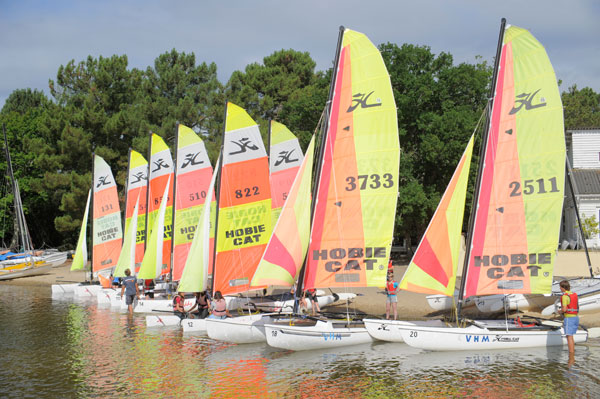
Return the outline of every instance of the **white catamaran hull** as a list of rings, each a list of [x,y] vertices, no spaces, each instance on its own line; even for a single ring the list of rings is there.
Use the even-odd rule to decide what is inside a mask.
[[[277,348],[297,351],[306,350],[323,349],[362,344],[373,342],[373,339],[365,327],[347,327],[344,320],[334,322],[330,320],[324,321],[320,320],[313,326],[309,326],[277,324],[265,324],[265,332],[268,345]]]
[[[117,296],[120,300],[120,289],[110,288],[102,288],[97,294],[97,300],[98,304],[103,305],[108,305],[112,306],[112,303],[116,300]]]
[[[49,265],[38,266],[28,267],[20,269],[10,270],[0,270],[0,280],[8,280],[23,277],[43,274],[48,272],[53,266]]]
[[[256,314],[223,319],[206,319],[206,330],[209,337],[216,340],[227,342],[240,344],[266,342],[265,329],[265,324],[273,322],[272,314]]]
[[[596,294],[590,296],[578,298],[579,310],[579,314],[586,313],[592,313],[600,311],[600,294]],[[553,314],[558,314],[561,307],[560,298],[555,300],[556,302],[543,309],[541,313],[545,316],[549,316]]]
[[[487,313],[502,311],[504,308],[506,303],[509,310],[522,310],[520,311],[536,310],[543,308],[554,301],[554,297],[550,295],[534,295],[512,294],[505,295],[499,294],[498,295],[480,296],[474,300],[479,311]]]
[[[451,310],[456,307],[456,305],[458,298],[458,293],[455,293],[454,297],[450,297],[445,295],[438,295],[440,294],[426,296],[427,301],[429,306],[435,311],[444,311]],[[463,308],[469,307],[474,305],[475,303],[472,298],[467,298],[464,302]]]
[[[294,299],[291,299],[283,301],[263,301],[257,300],[253,301],[250,297],[249,306],[251,308],[255,308],[262,311],[269,312],[275,312],[290,313],[293,311],[294,303]],[[334,295],[327,295],[317,296],[317,301],[320,309],[340,301],[345,301],[350,300],[356,297],[356,294],[352,293],[342,293]],[[306,299],[305,303],[308,310],[312,310],[312,305],[310,301]]]
[[[101,285],[97,284],[78,284],[74,289],[74,297],[81,299],[87,299],[91,298],[96,299],[98,293],[103,289]]]
[[[172,315],[163,315],[160,314],[156,315],[146,315],[146,327],[160,327],[179,326],[182,320],[178,316]]]
[[[195,332],[202,333],[206,333],[207,328],[206,325],[206,320],[208,319],[185,319],[181,321],[181,324],[183,328],[183,332],[186,333]]]
[[[552,329],[529,329],[525,327],[521,329],[491,329],[474,325],[462,328],[454,327],[433,327],[416,322],[412,325],[397,326],[405,343],[413,347],[421,349],[439,351],[468,350],[509,349],[537,347],[559,346],[567,344],[562,328]],[[585,342],[588,336],[587,331],[578,330],[574,337],[575,343]]]
[[[51,288],[52,290],[52,296],[54,297],[58,297],[68,295],[73,295],[74,293],[75,288],[80,284],[78,283],[70,283],[68,284],[52,284]]]
[[[414,325],[414,322],[407,321],[374,319],[364,319],[363,321],[368,332],[375,339],[390,342],[404,342],[401,331],[397,326],[407,326]],[[441,327],[445,325],[441,320],[429,320],[431,321],[419,322],[428,325]]]

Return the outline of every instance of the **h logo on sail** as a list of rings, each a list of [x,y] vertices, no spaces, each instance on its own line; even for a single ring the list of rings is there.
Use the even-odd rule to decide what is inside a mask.
[[[381,100],[377,99],[375,103],[368,104],[369,97],[373,94],[374,90],[369,93],[358,93],[353,95],[352,104],[347,110],[347,112],[353,112],[357,107],[366,108],[381,106],[382,104]]]
[[[232,155],[244,153],[249,149],[254,151],[259,149],[259,147],[252,143],[249,138],[245,137],[237,141],[232,141],[232,143],[238,146],[240,150],[229,153],[229,155]]]

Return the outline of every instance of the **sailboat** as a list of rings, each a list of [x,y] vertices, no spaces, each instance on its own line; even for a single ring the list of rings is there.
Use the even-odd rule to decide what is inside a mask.
[[[272,199],[272,226],[275,226],[290,190],[304,157],[297,138],[284,124],[271,120],[269,124],[269,160],[270,180]]]
[[[71,267],[71,271],[84,269],[88,263],[87,236],[88,208],[92,209],[92,220],[90,233],[92,245],[89,281],[72,286],[75,297],[80,298],[97,298],[98,293],[102,288],[100,284],[91,284],[100,274],[104,273],[106,279],[117,263],[122,243],[122,225],[116,183],[110,168],[104,159],[96,154],[92,154],[93,161],[92,186],[87,201],[77,246]],[[52,290],[53,294],[63,291],[69,291],[61,284],[55,284]]]
[[[4,280],[33,275],[41,274],[46,272],[51,268],[63,264],[67,258],[67,252],[49,251],[34,251],[30,234],[28,229],[22,204],[18,182],[14,175],[8,144],[5,125],[3,123],[4,144],[8,175],[11,183],[14,201],[14,206],[16,223],[16,229],[15,233],[19,248],[17,252],[6,251],[0,255],[0,280]]]
[[[385,328],[393,327],[407,344],[420,349],[435,350],[499,349],[562,345],[567,342],[559,322],[535,319],[524,321],[520,318],[500,320],[468,320],[462,316],[462,299],[477,295],[508,294],[542,294],[551,292],[554,259],[560,225],[563,200],[565,149],[562,104],[553,69],[542,45],[527,30],[514,26],[506,26],[506,20],[502,19],[490,97],[492,101],[482,143],[482,152],[474,194],[474,204],[467,233],[467,246],[458,302],[456,324],[430,325],[441,321],[387,322]],[[439,282],[440,251],[434,251],[432,259],[437,261],[413,266],[421,269],[418,273],[408,270],[403,283],[410,291],[412,283],[432,287],[432,281]],[[573,336],[575,343],[587,341],[588,332],[581,329]],[[418,276],[429,275],[429,281],[414,279]],[[455,287],[449,283],[447,288],[451,293]]]
[[[117,264],[113,272],[113,278],[120,278],[125,277],[125,270],[130,269],[132,274],[136,275],[142,262],[144,253],[145,217],[146,210],[147,170],[148,168],[146,159],[137,151],[130,149],[128,157],[128,174],[126,187],[125,208],[124,213],[125,221],[123,242]],[[97,295],[98,304],[110,304],[110,306],[121,307],[122,303],[126,307],[120,295],[120,289],[111,288],[103,288]]]
[[[398,192],[398,176],[400,149],[398,140],[397,113],[389,76],[380,53],[364,34],[340,27],[332,82],[317,164],[318,171],[314,186],[310,241],[303,272],[298,281],[297,295],[301,295],[303,289],[339,287],[346,289],[353,287],[384,287],[393,233]],[[361,320],[351,320],[349,316],[339,320],[326,319],[296,318],[265,325],[267,343],[271,346],[284,349],[301,350],[336,347],[371,342],[371,338]]]

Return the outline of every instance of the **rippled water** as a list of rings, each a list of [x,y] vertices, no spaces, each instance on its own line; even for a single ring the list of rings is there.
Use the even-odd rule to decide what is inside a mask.
[[[201,335],[184,335],[180,329],[146,329],[144,316],[130,316],[108,308],[98,307],[94,302],[80,303],[71,299],[52,300],[49,287],[23,287],[0,285],[0,397],[101,397],[186,397],[210,397],[381,398],[449,397],[522,398],[600,397],[599,381],[600,340],[593,340],[576,348],[575,364],[568,367],[568,352],[562,348],[501,351],[444,353],[414,350],[403,344],[381,343],[325,351],[289,352],[272,349],[265,345],[231,345],[213,341]]]

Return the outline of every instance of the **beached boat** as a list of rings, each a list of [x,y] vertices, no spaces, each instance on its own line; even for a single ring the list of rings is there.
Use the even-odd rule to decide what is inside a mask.
[[[73,286],[73,293],[76,298],[90,298],[95,299],[102,286],[92,282],[102,274],[106,282],[117,262],[121,248],[122,240],[122,233],[121,218],[116,183],[109,166],[100,156],[93,154],[92,188],[89,192],[77,246],[73,260],[71,270],[83,270],[88,261],[86,238],[88,217],[88,210],[92,208],[92,220],[90,234],[92,238],[90,280]],[[68,293],[71,287],[52,287],[53,294],[63,292]]]
[[[483,148],[474,195],[474,206],[469,225],[465,258],[457,310],[457,322],[442,326],[430,326],[423,322],[415,321],[408,325],[395,325],[405,343],[417,348],[435,350],[496,349],[562,345],[566,343],[562,323],[537,319],[509,318],[502,320],[468,320],[462,316],[463,298],[485,295],[530,294],[551,294],[554,259],[561,219],[565,170],[565,145],[561,99],[553,70],[543,47],[527,30],[513,26],[507,26],[503,18],[496,57],[488,118],[482,141]],[[444,283],[435,269],[440,265],[440,251],[431,251],[431,258],[438,261],[420,265],[422,275],[429,275],[429,286]],[[580,328],[574,336],[575,343],[586,341],[588,333]],[[403,282],[410,289],[416,275],[408,270]]]
[[[380,53],[364,34],[341,27],[336,54],[332,82],[317,164],[318,170],[315,184],[310,241],[303,273],[299,279],[298,290],[331,287],[350,289],[354,287],[384,287],[390,253],[398,192],[398,176],[400,149],[398,140],[397,113],[389,76]],[[374,340],[368,333],[362,321],[348,317],[341,319],[304,319],[300,317],[265,325],[267,343],[275,348],[301,350],[336,347],[370,342]]]
[[[3,123],[4,149],[7,165],[7,171],[11,186],[11,190],[13,194],[15,225],[14,237],[18,250],[14,252],[8,250],[0,252],[0,280],[12,279],[22,277],[46,273],[51,268],[63,264],[67,258],[67,252],[60,252],[56,250],[34,250],[30,234],[25,217],[18,182],[14,175],[12,163],[8,143],[5,125]]]

